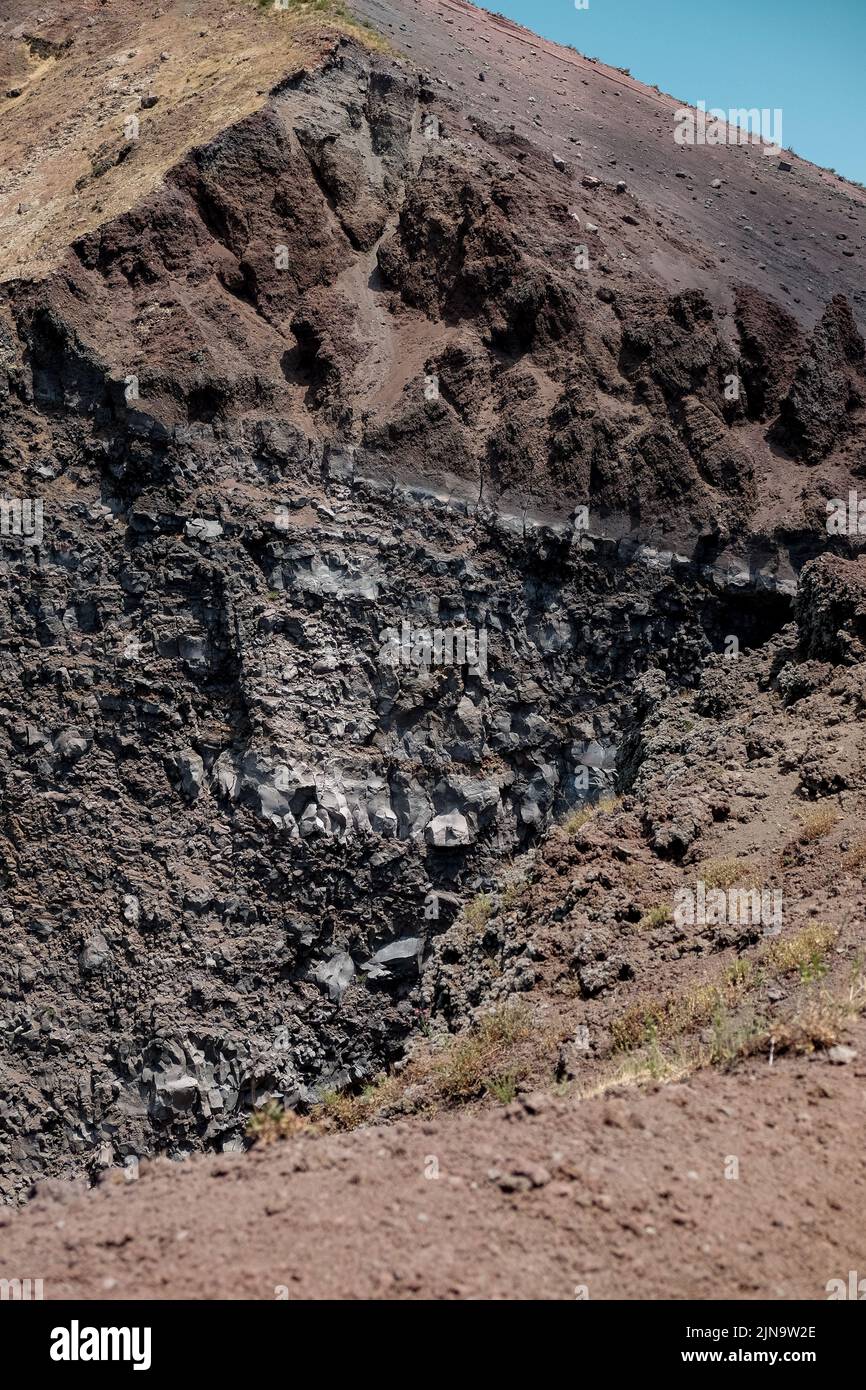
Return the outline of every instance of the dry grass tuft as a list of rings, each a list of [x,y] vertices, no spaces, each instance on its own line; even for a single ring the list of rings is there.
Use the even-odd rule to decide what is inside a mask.
[[[621,801],[621,797],[615,796],[607,796],[600,799],[597,803],[584,806],[570,813],[562,822],[562,829],[569,835],[573,835],[584,825],[598,816],[608,814],[617,808]]]
[[[733,858],[710,860],[696,868],[695,875],[698,880],[702,880],[709,889],[726,889],[734,886],[759,887],[763,881],[763,876],[760,868],[750,861]]]
[[[758,1051],[769,1052],[771,1044],[776,1052],[792,1051],[800,1053],[809,1053],[819,1049],[826,1049],[841,1042],[848,1025],[866,1009],[866,976],[858,973],[846,993],[835,995],[825,988],[811,992],[791,1014],[774,1023],[768,1030]]]
[[[808,983],[823,977],[827,971],[826,957],[838,937],[838,930],[829,924],[820,922],[805,927],[791,938],[773,940],[760,954],[759,961],[771,972],[786,974],[796,971],[804,982]]]
[[[388,42],[369,22],[355,16],[341,0],[289,0],[281,1],[278,7],[273,0],[256,0],[258,9],[279,20],[297,25],[316,20],[323,20],[336,29],[357,39],[369,47],[388,52],[392,51]]]
[[[440,1103],[446,1106],[464,1103],[487,1094],[495,1094],[504,1077],[508,1077],[515,1086],[529,1074],[529,1058],[516,1055],[515,1049],[534,1035],[529,1010],[523,1005],[512,1005],[498,1009],[483,1018],[473,1030],[456,1038],[439,1057],[433,1059],[431,1079],[434,1091]]]
[[[306,1132],[313,1132],[310,1120],[294,1111],[284,1109],[274,1100],[253,1112],[247,1123],[246,1134],[254,1143],[265,1146],[279,1139],[289,1137]]]
[[[493,902],[488,894],[479,894],[464,906],[463,918],[467,926],[473,931],[480,933],[485,928],[493,913]]]
[[[380,1120],[396,1111],[433,1113],[490,1097],[504,1104],[513,1099],[521,1085],[540,1071],[552,1076],[557,1045],[567,1033],[567,1027],[538,1027],[527,1006],[522,1003],[504,1004],[483,1017],[471,1030],[446,1039],[441,1045],[417,1052],[400,1072],[384,1075],[359,1095],[331,1092],[324,1096],[312,1116],[344,1130]]]
[[[686,1050],[666,1052],[655,1042],[639,1053],[629,1053],[621,1059],[611,1071],[587,1085],[577,1089],[577,1096],[583,1100],[596,1098],[615,1088],[659,1084],[666,1084],[684,1079],[695,1070],[696,1064],[694,1055]]]
[[[611,1029],[614,1046],[619,1051],[632,1051],[656,1042],[662,1042],[695,1032],[723,1020],[770,976],[798,972],[803,983],[814,983],[827,973],[826,958],[838,935],[837,930],[825,922],[807,926],[787,940],[773,940],[760,951],[754,961],[738,960],[716,979],[704,982],[675,994],[638,1001],[614,1020]]]
[[[504,912],[510,911],[517,907],[525,896],[528,886],[524,879],[508,882],[501,896],[501,907]]]
[[[643,915],[638,924],[639,931],[656,929],[672,921],[674,916],[671,907],[666,904],[657,904],[651,908]]]
[[[823,838],[832,830],[839,820],[839,813],[836,807],[828,803],[824,803],[809,812],[800,812],[802,825],[797,838],[800,843],[811,843]]]
[[[814,984],[791,1012],[771,1021],[754,1012],[736,1017],[724,1008],[714,1015],[710,1041],[679,1042],[672,1050],[663,1048],[657,1035],[653,1035],[639,1051],[628,1052],[611,1071],[577,1094],[582,1098],[590,1098],[624,1085],[642,1085],[680,1080],[707,1066],[726,1067],[751,1056],[789,1053],[806,1054],[828,1049],[843,1040],[851,1022],[866,1010],[866,975],[858,968],[849,987],[838,994]]]
[[[843,856],[842,863],[843,868],[849,871],[857,873],[866,870],[866,837],[862,837],[852,845],[848,852]]]

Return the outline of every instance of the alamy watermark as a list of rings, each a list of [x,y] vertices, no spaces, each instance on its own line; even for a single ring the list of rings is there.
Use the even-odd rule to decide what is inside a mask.
[[[390,626],[380,637],[379,664],[394,667],[468,666],[472,674],[485,674],[487,669],[487,630],[483,628],[438,628],[414,627],[404,618],[399,629]]]
[[[6,499],[0,498],[0,539],[13,536],[20,538],[30,544],[40,544],[43,537],[43,503],[41,499],[17,498]]]
[[[827,1281],[825,1287],[829,1301],[849,1300],[854,1301],[866,1301],[866,1278],[859,1278],[857,1271],[849,1270],[847,1282],[841,1278],[833,1278]]]
[[[44,1282],[42,1278],[0,1278],[0,1301],[44,1301]]]
[[[70,1325],[54,1327],[51,1333],[50,1359],[55,1362],[130,1361],[134,1371],[147,1370],[151,1367],[151,1353],[152,1331],[151,1327],[83,1326],[74,1318]]]
[[[826,501],[827,520],[825,525],[829,535],[866,535],[866,497],[860,498],[856,491],[850,489],[847,500],[836,498]]]
[[[721,108],[707,108],[705,101],[698,101],[695,107],[679,107],[675,113],[674,139],[678,145],[748,145],[756,136],[764,143],[763,153],[768,156],[780,154],[782,147],[782,108],[731,108],[727,111]]]
[[[673,917],[677,926],[712,925],[760,926],[765,935],[779,935],[783,919],[783,895],[781,889],[732,888],[727,890],[708,888],[703,880],[698,880],[694,889],[686,887],[676,890]]]

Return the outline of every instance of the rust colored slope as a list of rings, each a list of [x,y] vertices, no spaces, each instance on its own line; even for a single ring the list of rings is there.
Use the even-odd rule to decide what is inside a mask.
[[[84,1195],[49,1186],[22,1212],[0,1216],[4,1274],[44,1278],[46,1298],[126,1299],[317,1298],[715,1298],[824,1299],[828,1281],[862,1268],[866,1251],[866,1209],[860,1121],[866,1069],[861,1059],[841,1067],[818,1061],[761,1059],[732,1074],[705,1073],[649,1094],[626,1090],[594,1101],[541,1098],[503,1110],[464,1112],[316,1139],[293,1139],[245,1156],[143,1165],[140,1180],[126,1183],[117,1169],[99,1191]],[[858,1028],[861,1058],[866,1030]]]

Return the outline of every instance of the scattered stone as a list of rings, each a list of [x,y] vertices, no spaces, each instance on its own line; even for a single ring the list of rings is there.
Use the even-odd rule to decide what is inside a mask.
[[[467,818],[458,811],[454,811],[437,816],[431,820],[425,829],[425,838],[428,844],[437,848],[447,848],[467,846],[472,843],[472,836]]]
[[[102,970],[111,958],[111,949],[104,935],[96,930],[88,939],[79,954],[78,960],[81,971],[85,974],[91,974]]]
[[[186,535],[191,539],[207,541],[216,539],[223,535],[223,527],[217,520],[197,517],[187,521],[185,528]]]
[[[419,974],[424,946],[424,938],[416,936],[407,936],[378,949],[368,964],[363,967],[369,979],[386,979],[399,976],[415,975]]]
[[[189,801],[195,801],[200,794],[204,781],[204,762],[200,755],[191,750],[177,755],[176,764],[180,779],[182,792]]]
[[[339,1003],[355,976],[355,968],[353,960],[347,952],[337,951],[327,960],[316,965],[313,970],[313,977],[327,992],[333,1002]]]
[[[76,762],[87,752],[89,745],[89,740],[82,731],[76,728],[71,728],[62,732],[56,739],[54,745],[54,751],[60,757],[70,762]]]

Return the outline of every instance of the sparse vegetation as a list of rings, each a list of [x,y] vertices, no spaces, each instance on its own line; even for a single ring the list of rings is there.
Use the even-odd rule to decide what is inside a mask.
[[[825,837],[833,828],[839,820],[839,814],[836,808],[828,803],[824,803],[810,811],[801,813],[802,826],[797,837],[800,843],[811,843]]]
[[[649,909],[641,918],[637,928],[642,931],[655,929],[673,920],[672,908],[666,904],[657,904]]]
[[[503,911],[509,911],[515,908],[522,899],[524,895],[526,884],[524,881],[514,881],[507,884],[501,896],[501,906]]]
[[[766,1035],[766,1021],[762,1014],[753,1010],[737,1015],[726,1009],[720,1009],[712,1019],[710,1040],[701,1053],[701,1060],[715,1066],[730,1066],[737,1058],[748,1054],[755,1045],[756,1040]]]
[[[518,1090],[518,1078],[512,1073],[506,1073],[486,1079],[485,1088],[492,1097],[503,1104],[507,1104],[514,1100]]]
[[[866,1009],[866,976],[858,971],[847,990],[840,994],[834,994],[826,987],[811,991],[792,1013],[773,1023],[755,1051],[768,1051],[771,1043],[776,1051],[812,1052],[817,1048],[828,1048],[840,1042],[847,1025]]]
[[[654,1038],[641,1053],[630,1053],[623,1056],[609,1072],[577,1091],[581,1099],[592,1099],[618,1087],[668,1083],[679,1080],[691,1073],[695,1068],[694,1055],[682,1050],[665,1052]]]
[[[291,1110],[285,1110],[276,1101],[272,1101],[254,1111],[248,1120],[246,1129],[247,1137],[256,1143],[265,1146],[281,1138],[287,1137],[312,1130],[309,1119]]]
[[[796,971],[803,982],[810,983],[823,977],[827,972],[826,958],[838,935],[838,930],[826,923],[816,923],[803,929],[794,936],[785,940],[779,939],[769,944],[761,954],[760,961],[770,972],[774,971],[784,975]]]
[[[364,1088],[359,1095],[347,1090],[328,1089],[322,1096],[318,1106],[313,1111],[313,1121],[325,1121],[342,1130],[355,1128],[366,1119],[368,1110],[376,1099],[381,1104],[384,1098],[384,1092],[390,1078],[383,1075],[378,1081]]]
[[[735,885],[742,886],[753,886],[761,884],[762,878],[760,870],[750,861],[726,858],[708,861],[697,868],[696,877],[704,882],[709,889],[726,889]]]
[[[521,1085],[540,1068],[552,1072],[556,1045],[567,1030],[538,1029],[527,1006],[513,1003],[500,1006],[486,1015],[471,1029],[415,1054],[400,1072],[384,1075],[358,1095],[347,1092],[328,1092],[312,1113],[312,1118],[346,1130],[381,1119],[396,1108],[434,1112],[490,1097],[504,1104],[513,1099]]]
[[[480,933],[485,928],[493,913],[493,902],[488,894],[479,894],[464,906],[463,917],[468,927],[472,930]]]
[[[858,965],[848,988],[835,993],[825,986],[812,985],[790,1011],[772,1020],[755,1010],[736,1015],[722,1007],[713,1015],[709,1039],[679,1041],[670,1049],[663,1048],[654,1026],[648,1029],[641,1049],[627,1052],[607,1074],[579,1093],[585,1100],[624,1085],[639,1085],[678,1080],[707,1066],[726,1067],[751,1056],[791,1052],[807,1054],[819,1049],[828,1049],[842,1041],[848,1024],[866,1010],[866,975]]]
[[[617,796],[607,796],[602,798],[596,803],[584,806],[571,812],[562,822],[562,828],[569,835],[575,834],[582,826],[599,815],[609,814],[620,804],[621,798]]]
[[[483,1018],[473,1030],[456,1038],[440,1057],[434,1058],[430,1079],[435,1093],[442,1105],[454,1105],[478,1098],[486,1093],[495,1095],[494,1088],[503,1075],[508,1075],[515,1088],[528,1072],[526,1062],[514,1057],[514,1049],[533,1035],[529,1010],[520,1004],[498,1009]]]
[[[569,835],[573,835],[585,824],[592,819],[595,812],[595,807],[583,807],[572,812],[563,820],[562,825],[563,830]]]
[[[638,1001],[612,1022],[611,1032],[615,1048],[622,1051],[634,1050],[655,1042],[661,1042],[693,1032],[707,1025],[717,1013],[736,1004],[747,988],[747,980],[740,974],[731,972],[718,981],[705,982],[679,993],[654,1000]]]
[[[842,858],[842,867],[850,872],[861,873],[866,867],[866,835],[854,843]]]
[[[826,957],[837,937],[836,929],[824,923],[807,926],[786,941],[775,940],[764,947],[753,962],[739,960],[725,970],[718,979],[704,982],[663,998],[638,1001],[613,1021],[611,1030],[615,1048],[622,1051],[636,1050],[654,1041],[662,1042],[696,1032],[725,1018],[769,977],[797,972],[804,983],[812,983],[822,978],[826,971]]]
[[[258,8],[279,18],[300,21],[317,18],[327,20],[340,29],[353,34],[371,47],[386,49],[390,47],[369,22],[354,16],[341,0],[278,0],[255,0]]]

